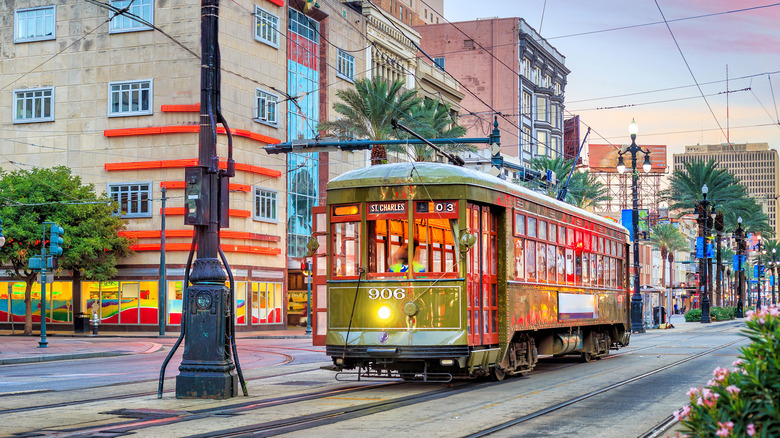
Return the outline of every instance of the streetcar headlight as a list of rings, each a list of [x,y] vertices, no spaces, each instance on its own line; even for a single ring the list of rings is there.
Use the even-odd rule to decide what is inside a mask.
[[[439,363],[443,366],[453,366],[455,362],[453,359],[441,359]]]
[[[389,306],[383,305],[378,310],[378,316],[381,320],[385,320],[389,318],[390,317],[392,312]]]

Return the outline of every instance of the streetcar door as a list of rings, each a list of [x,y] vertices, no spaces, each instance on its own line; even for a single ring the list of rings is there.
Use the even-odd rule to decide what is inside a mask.
[[[325,345],[327,326],[327,290],[326,286],[327,274],[327,206],[316,206],[312,207],[313,221],[313,236],[317,239],[319,246],[312,258],[312,307],[311,311],[312,317],[312,344],[321,346]]]
[[[478,237],[476,243],[469,251],[467,255],[467,308],[469,345],[475,345],[494,344],[498,342],[497,260],[497,218],[488,206],[481,206],[469,203],[467,213],[467,227],[469,232]]]

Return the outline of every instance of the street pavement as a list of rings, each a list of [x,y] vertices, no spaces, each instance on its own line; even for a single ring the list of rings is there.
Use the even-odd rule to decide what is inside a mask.
[[[154,342],[155,339],[174,339],[179,336],[179,332],[169,332],[162,336],[151,332],[121,332],[99,331],[99,335],[85,334],[76,334],[69,332],[47,331],[47,347],[40,347],[40,335],[30,336],[17,335],[12,335],[10,330],[0,331],[0,365],[42,362],[49,361],[148,354],[156,352],[163,348],[163,343]],[[248,331],[236,333],[236,339],[295,339],[312,338],[305,334],[306,329],[301,327],[290,327],[284,330]]]

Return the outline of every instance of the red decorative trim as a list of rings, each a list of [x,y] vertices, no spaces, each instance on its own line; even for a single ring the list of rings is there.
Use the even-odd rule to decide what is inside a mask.
[[[141,135],[153,135],[177,133],[198,133],[200,129],[200,125],[175,125],[173,126],[150,127],[142,128],[129,128],[108,130],[104,130],[104,137],[110,137],[132,136]],[[276,144],[281,143],[281,140],[250,131],[239,129],[232,129],[233,135],[249,138],[267,144]],[[226,134],[225,127],[218,127],[216,131],[220,134]]]
[[[185,207],[172,207],[165,209],[165,216],[176,215],[185,215]],[[251,217],[251,212],[247,210],[229,209],[229,216],[234,217]],[[162,214],[162,208],[161,211]]]
[[[162,181],[160,185],[161,187],[165,187],[167,189],[181,189],[185,188],[185,181]],[[229,188],[230,191],[238,191],[249,192],[252,190],[250,185],[230,183]]]
[[[186,105],[161,105],[161,112],[191,112],[200,113],[200,104],[188,104]]]
[[[280,242],[282,237],[272,235],[235,231],[221,230],[220,234],[222,238],[252,240],[270,242]],[[146,238],[160,238],[162,234],[160,230],[144,230],[142,231],[125,231],[119,232],[119,235],[137,239]],[[166,237],[193,237],[194,230],[166,230]]]
[[[103,167],[108,171],[129,170],[154,169],[161,168],[180,168],[198,165],[198,159],[192,159],[152,161],[134,162],[106,163]],[[236,170],[239,170],[272,177],[281,177],[281,171],[274,170],[248,164],[236,163],[235,166]],[[222,169],[226,169],[228,164],[224,161],[220,161],[219,166]]]
[[[263,247],[244,245],[220,245],[225,252],[231,252],[246,253],[262,255],[281,255],[281,248],[275,248]],[[137,244],[131,246],[131,249],[135,251],[161,251],[161,244]],[[166,243],[165,247],[166,251],[189,251],[192,245],[188,243]]]

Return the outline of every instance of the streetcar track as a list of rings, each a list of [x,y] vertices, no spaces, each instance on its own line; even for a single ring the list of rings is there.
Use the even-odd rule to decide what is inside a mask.
[[[500,424],[466,436],[469,438],[475,438],[487,436],[500,431],[510,428],[551,413],[574,404],[595,396],[629,384],[680,365],[707,355],[713,352],[730,346],[739,342],[743,342],[745,340],[741,338],[721,345],[711,348],[706,351],[698,353],[689,357],[660,367],[655,369],[610,385],[544,408],[523,416]]]

